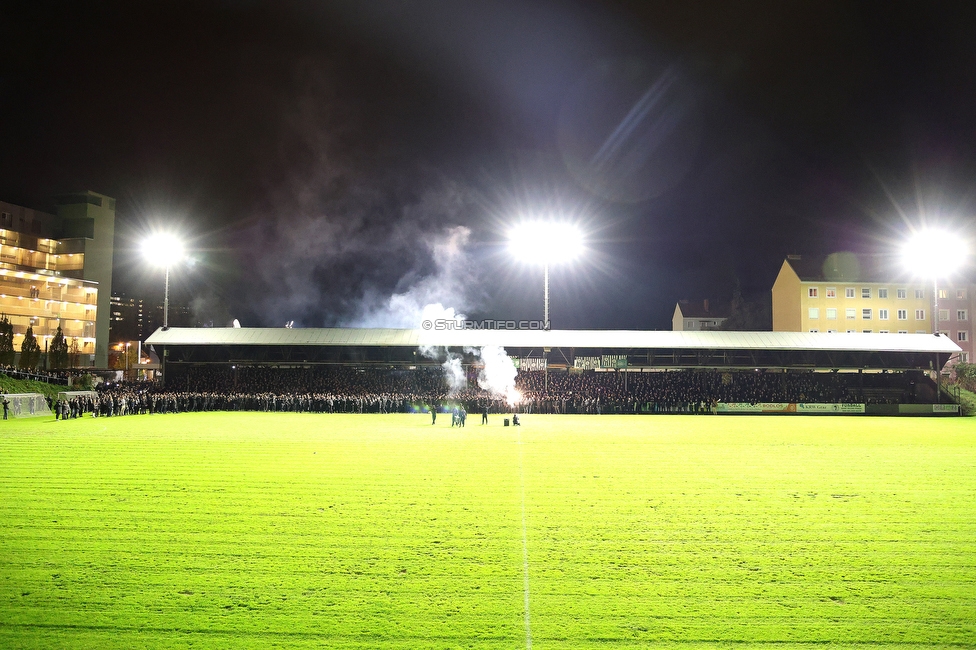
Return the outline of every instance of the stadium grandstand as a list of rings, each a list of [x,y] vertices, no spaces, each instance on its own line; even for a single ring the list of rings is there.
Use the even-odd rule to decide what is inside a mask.
[[[889,414],[958,412],[953,397],[939,386],[940,371],[960,349],[947,337],[916,334],[830,334],[779,332],[702,332],[500,329],[431,331],[406,329],[172,328],[155,332],[148,340],[164,360],[166,403],[162,408],[185,409],[218,408],[271,410],[384,411],[421,410],[454,402],[475,410],[575,413],[638,412],[840,412]],[[517,369],[518,405],[479,387],[480,350],[502,347]],[[448,388],[441,366],[446,357],[458,359],[464,373],[462,385]]]

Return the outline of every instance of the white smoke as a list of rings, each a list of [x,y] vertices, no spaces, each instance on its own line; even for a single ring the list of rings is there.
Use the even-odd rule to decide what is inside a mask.
[[[475,355],[481,359],[483,366],[479,371],[478,383],[481,388],[488,391],[496,398],[505,399],[508,404],[513,406],[522,398],[516,388],[516,382],[517,370],[513,361],[501,346],[486,346],[479,349],[475,348],[465,348],[465,352]]]
[[[449,388],[449,394],[453,395],[467,388],[467,381],[465,372],[462,366],[462,357],[449,353],[447,359],[442,365]]]
[[[461,356],[451,352],[445,347],[425,345],[420,345],[419,350],[423,357],[437,361],[444,360],[441,366],[444,371],[444,376],[449,388],[449,394],[453,395],[467,388],[467,379],[465,371],[462,364],[462,358]]]
[[[367,309],[353,324],[363,327],[419,328],[425,320],[447,319],[451,320],[464,319],[464,314],[452,307],[444,307],[444,304],[462,304],[468,301],[468,288],[472,285],[473,280],[465,251],[471,232],[469,228],[462,226],[452,226],[446,228],[426,244],[435,266],[435,272],[416,280],[407,276],[400,282],[410,284],[408,289],[394,294],[378,305]]]

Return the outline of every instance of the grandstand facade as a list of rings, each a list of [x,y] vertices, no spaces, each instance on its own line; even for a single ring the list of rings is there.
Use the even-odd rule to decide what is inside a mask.
[[[464,355],[466,349],[500,346],[521,365],[537,368],[592,370],[601,369],[656,370],[677,368],[937,371],[961,349],[946,337],[916,334],[899,336],[774,332],[686,332],[582,330],[453,330],[434,332],[410,329],[354,328],[172,328],[154,332],[146,343],[164,351],[167,364],[348,364],[406,366],[438,365],[437,359],[425,357],[422,350],[440,347]]]
[[[349,412],[381,412],[439,408],[462,403],[469,411],[518,409],[543,413],[771,413],[958,414],[958,405],[938,386],[941,368],[960,348],[944,336],[831,335],[818,333],[483,330],[332,329],[174,328],[156,331],[148,340],[164,360],[166,401],[178,410],[199,408],[276,410],[281,408]],[[515,399],[481,383],[486,358],[498,358],[488,349],[501,347],[513,362]]]

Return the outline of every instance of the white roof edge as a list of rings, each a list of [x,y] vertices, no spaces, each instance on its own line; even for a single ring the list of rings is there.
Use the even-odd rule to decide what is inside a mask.
[[[515,348],[588,348],[631,349],[651,348],[684,349],[761,349],[949,353],[957,353],[962,349],[947,337],[922,334],[759,332],[739,332],[723,331],[707,332],[628,330],[453,330],[435,332],[416,329],[362,328],[171,328],[154,332],[146,341],[153,345],[264,345],[416,347],[424,345],[443,347],[481,347],[493,345]]]

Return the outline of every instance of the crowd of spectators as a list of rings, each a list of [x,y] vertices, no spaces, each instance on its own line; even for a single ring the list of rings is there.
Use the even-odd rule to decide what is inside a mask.
[[[682,370],[655,372],[519,372],[515,384],[521,399],[515,404],[478,387],[476,370],[469,371],[466,389],[450,391],[440,368],[393,369],[334,366],[291,368],[252,366],[196,366],[171,370],[167,386],[145,382],[126,382],[101,385],[93,397],[79,398],[68,414],[92,413],[98,416],[219,410],[229,411],[361,413],[416,412],[436,408],[445,412],[458,405],[470,412],[583,413],[639,412],[662,413],[710,413],[718,402],[760,403],[767,402],[859,403],[915,401],[918,373],[865,374],[851,373]]]
[[[87,374],[88,371],[79,369],[65,370],[52,370],[24,369],[13,366],[5,365],[0,365],[0,373],[16,379],[38,381],[58,385],[68,385],[70,376],[79,376],[83,374]]]

